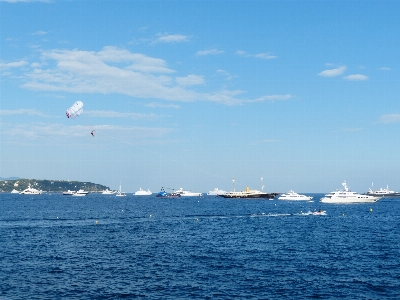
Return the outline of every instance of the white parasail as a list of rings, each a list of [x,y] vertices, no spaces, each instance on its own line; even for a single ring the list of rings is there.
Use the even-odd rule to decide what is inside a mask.
[[[71,107],[66,110],[66,116],[69,118],[73,119],[80,115],[82,113],[83,109],[83,103],[80,101],[76,101]]]

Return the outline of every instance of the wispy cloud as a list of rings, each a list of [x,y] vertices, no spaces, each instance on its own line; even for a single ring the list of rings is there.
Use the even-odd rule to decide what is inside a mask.
[[[238,76],[234,76],[232,75],[228,72],[226,70],[218,69],[216,72],[216,73],[225,77],[227,79],[225,80],[230,80],[237,77]]]
[[[19,61],[4,63],[6,62],[0,62],[0,70],[3,70],[11,68],[18,68],[23,67],[29,64],[28,63],[28,62],[21,60],[23,61]]]
[[[176,83],[177,81],[178,85],[184,86],[197,85],[204,84],[204,80],[203,76],[191,75],[189,75],[185,77],[177,77],[176,79]]]
[[[213,49],[209,49],[207,50],[202,50],[197,52],[196,54],[197,56],[214,55],[221,54],[225,52],[223,50]]]
[[[195,85],[204,84],[205,80],[203,76],[190,74],[186,76],[172,77],[176,71],[170,68],[165,60],[144,55],[115,47],[108,46],[97,52],[92,51],[56,49],[41,52],[40,60],[33,61],[29,64],[25,62],[3,63],[3,68],[23,66],[22,72],[17,76],[25,82],[20,87],[32,90],[49,92],[88,93],[95,93],[106,94],[117,93],[139,98],[186,102],[201,101],[206,101],[229,105],[239,105],[247,103],[264,101],[285,100],[289,99],[291,95],[266,95],[253,99],[242,97],[247,92],[239,90],[229,90],[225,89],[199,93],[189,88]],[[15,72],[20,71],[15,68]]]
[[[93,117],[112,118],[121,118],[142,119],[155,119],[159,117],[155,114],[146,114],[140,113],[124,112],[124,113],[112,111],[92,110],[87,110],[82,113]]]
[[[155,41],[155,43],[173,43],[186,42],[190,40],[191,39],[187,36],[179,34],[159,34]]]
[[[343,74],[344,72],[347,68],[346,66],[342,66],[338,68],[325,70],[319,73],[318,75],[324,77],[334,77]]]
[[[386,71],[390,71],[391,69],[387,67],[381,67],[380,70]]]
[[[49,117],[49,115],[47,115],[42,112],[35,109],[18,109],[14,110],[0,110],[0,115],[4,116],[19,115],[32,115],[44,117]]]
[[[77,137],[87,137],[88,139],[92,139],[90,132],[94,129],[96,138],[107,137],[119,138],[123,136],[125,143],[131,139],[144,138],[150,138],[164,136],[174,131],[172,128],[160,128],[128,126],[106,125],[85,126],[80,125],[49,124],[47,123],[32,123],[28,124],[21,124],[5,126],[1,126],[1,135],[10,137],[16,140],[20,138],[26,138],[32,140],[42,139],[45,140],[49,138],[53,142],[58,139],[72,138]],[[137,140],[135,140],[136,145]]]
[[[21,2],[46,2],[48,3],[52,1],[50,0],[0,0],[0,2],[16,3]]]
[[[268,53],[250,54],[242,50],[239,50],[235,53],[238,55],[246,57],[251,57],[256,58],[269,60],[270,59],[274,59],[278,57],[272,54],[268,52]]]
[[[152,108],[170,108],[179,109],[180,107],[179,105],[173,104],[160,103],[154,102],[150,102],[152,103],[148,103],[144,106]]]
[[[382,114],[379,119],[380,123],[396,123],[400,122],[400,114]]]
[[[48,33],[44,31],[37,31],[31,34],[34,35],[45,35]]]
[[[369,77],[365,75],[359,74],[352,74],[354,75],[350,75],[343,77],[347,80],[352,81],[364,81],[369,79]]]

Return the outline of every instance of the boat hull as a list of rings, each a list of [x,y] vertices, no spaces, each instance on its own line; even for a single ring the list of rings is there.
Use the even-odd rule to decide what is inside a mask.
[[[340,204],[351,203],[372,203],[376,202],[381,198],[379,197],[361,198],[342,198],[344,199],[338,198],[325,198],[325,197],[320,199],[320,202],[325,203],[336,203]]]
[[[261,199],[259,198],[266,199],[273,199],[279,194],[277,193],[257,193],[237,192],[231,192],[229,193],[228,193],[220,195],[218,196],[225,198],[237,198],[256,199]]]

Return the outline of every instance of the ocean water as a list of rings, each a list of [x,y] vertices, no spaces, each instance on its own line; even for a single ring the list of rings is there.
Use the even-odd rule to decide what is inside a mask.
[[[214,197],[161,199],[153,196],[141,197],[131,195],[120,197],[91,194],[85,197],[71,197],[58,194],[33,196],[1,193],[0,198],[0,299],[238,299],[400,299],[400,199],[384,199],[372,204],[335,205],[318,203],[320,195],[315,195],[315,202],[300,201],[296,202],[272,200],[243,200]],[[318,209],[326,210],[325,216],[311,214]]]

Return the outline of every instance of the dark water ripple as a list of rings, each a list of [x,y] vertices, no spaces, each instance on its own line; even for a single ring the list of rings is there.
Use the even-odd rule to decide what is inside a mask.
[[[230,200],[212,197],[175,199],[163,199],[129,196],[123,199],[92,194],[82,199],[57,195],[28,196],[24,195],[0,194],[0,299],[214,299],[278,299],[287,298],[336,299],[400,299],[400,199],[384,199],[374,204],[332,205],[315,202],[294,202],[260,200]],[[308,213],[320,208],[327,210],[326,216],[315,216]]]

